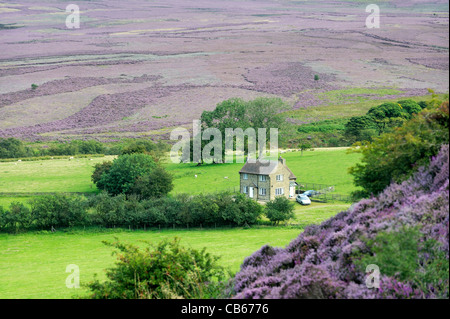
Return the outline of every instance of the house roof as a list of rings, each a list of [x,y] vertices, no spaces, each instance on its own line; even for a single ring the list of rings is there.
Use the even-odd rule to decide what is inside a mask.
[[[271,161],[266,160],[262,161],[259,159],[255,161],[247,161],[246,163],[239,172],[240,173],[248,174],[265,175],[269,175],[273,172],[274,172],[278,165],[283,165],[282,161],[276,160],[269,160]],[[287,166],[285,163],[284,166],[287,170],[289,173],[289,179],[296,179],[296,177],[293,173]]]

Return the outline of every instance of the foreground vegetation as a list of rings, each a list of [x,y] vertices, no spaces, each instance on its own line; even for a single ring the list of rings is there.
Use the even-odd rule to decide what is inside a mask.
[[[237,272],[244,259],[264,244],[283,247],[301,232],[303,227],[312,223],[319,223],[348,208],[349,205],[339,204],[335,207],[328,204],[313,203],[309,208],[297,205],[295,213],[297,219],[292,223],[301,225],[289,227],[281,226],[277,227],[260,225],[249,228],[217,228],[163,229],[141,230],[89,228],[83,229],[69,229],[54,232],[44,231],[13,235],[0,233],[0,298],[70,298],[74,296],[85,296],[89,291],[85,285],[94,280],[94,274],[100,280],[106,279],[104,270],[113,266],[116,258],[110,254],[115,250],[111,247],[104,245],[102,241],[114,242],[116,237],[123,243],[134,244],[141,247],[146,246],[142,241],[146,241],[156,244],[165,239],[170,240],[175,237],[181,237],[181,245],[200,250],[206,247],[208,252],[216,256],[220,256],[220,265],[233,272]],[[70,274],[65,272],[69,264],[77,264],[80,268],[81,289],[70,289],[66,287],[65,280]]]

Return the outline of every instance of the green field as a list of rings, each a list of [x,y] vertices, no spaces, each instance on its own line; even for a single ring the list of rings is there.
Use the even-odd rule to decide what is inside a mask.
[[[91,182],[90,177],[93,171],[94,164],[107,160],[111,160],[113,157],[110,156],[106,157],[95,157],[91,160],[88,158],[62,159],[15,162],[4,162],[0,163],[0,193],[24,193],[47,192],[81,192],[88,193],[97,191],[94,184]]]
[[[94,165],[107,160],[111,160],[115,157],[110,156],[90,159],[82,158],[70,160],[66,159],[0,163],[0,206],[9,206],[9,202],[16,201],[25,202],[33,193],[61,192],[93,193],[98,191],[91,180]],[[346,148],[330,148],[304,152],[302,157],[300,152],[287,152],[281,155],[287,160],[287,164],[297,177],[297,183],[315,183],[331,185],[335,186],[335,192],[341,194],[348,194],[356,189],[347,170],[359,160],[359,154],[347,154]],[[166,168],[174,175],[174,189],[171,194],[184,193],[194,194],[239,189],[239,171],[243,165],[238,163],[230,164],[212,164],[200,166],[193,164],[182,164],[166,163]]]
[[[302,228],[281,226],[277,227],[257,226],[249,229],[238,228],[226,229],[193,229],[187,230],[177,229],[149,230],[145,231],[111,230],[98,231],[93,230],[65,232],[61,231],[54,233],[45,232],[31,233],[15,235],[0,234],[0,298],[5,299],[28,298],[32,299],[41,298],[45,299],[68,298],[75,296],[81,296],[87,292],[83,285],[92,280],[96,273],[100,279],[105,278],[104,270],[114,265],[115,258],[112,254],[112,248],[104,245],[102,241],[113,241],[116,236],[121,241],[143,245],[142,240],[155,243],[165,238],[180,237],[183,245],[197,249],[206,247],[208,252],[221,257],[221,264],[233,272],[237,272],[244,259],[266,244],[281,247],[286,245],[300,234]],[[335,214],[348,208],[349,204],[331,205],[314,203],[310,206],[296,206],[296,213],[297,219],[294,223],[304,225],[322,222]],[[65,273],[66,267],[71,264],[79,265],[81,289],[70,289],[66,287],[65,281],[69,273]]]
[[[199,249],[206,247],[210,253],[221,256],[221,264],[236,273],[244,259],[266,244],[277,246],[284,246],[297,237],[305,226],[314,223],[319,223],[348,208],[351,204],[343,203],[313,203],[309,206],[296,205],[296,220],[291,221],[291,225],[274,227],[261,225],[250,228],[199,229],[125,230],[60,230],[55,233],[41,232],[14,235],[8,234],[0,234],[0,298],[69,298],[85,294],[87,289],[68,289],[65,285],[65,280],[69,274],[65,272],[68,265],[75,264],[79,266],[81,283],[85,284],[94,278],[94,274],[98,274],[99,278],[104,278],[104,270],[112,266],[115,259],[111,254],[113,249],[102,244],[103,239],[111,241],[116,237],[123,241],[137,243],[143,240],[156,243],[165,238],[179,237],[184,245]],[[25,202],[36,194],[50,192],[76,192],[93,193],[97,191],[90,179],[94,164],[113,157],[92,159],[54,160],[0,163],[0,205],[7,207],[13,201]],[[299,182],[311,182],[334,185],[338,193],[347,194],[355,189],[346,170],[360,159],[358,154],[347,154],[346,149],[336,148],[304,152],[303,156],[298,152],[287,152],[281,155],[287,159],[287,164],[297,176]],[[197,166],[193,164],[180,164],[166,163],[167,168],[174,176],[174,189],[172,193],[196,193],[221,191],[239,186],[239,171],[243,164],[230,164]]]
[[[359,160],[360,155],[355,153],[347,154],[347,148],[330,148],[328,149],[317,149],[313,151],[304,152],[302,157],[299,151],[287,152],[279,155],[285,158],[288,166],[296,176],[298,183],[315,183],[331,185],[335,186],[335,192],[342,194],[349,194],[356,189],[353,183],[352,176],[348,174],[348,168],[354,165]],[[235,187],[239,188],[239,171],[244,164],[228,164],[197,166],[194,164],[168,164],[167,168],[174,174],[175,180],[173,193],[180,193],[184,192],[193,193],[213,192],[231,189]]]

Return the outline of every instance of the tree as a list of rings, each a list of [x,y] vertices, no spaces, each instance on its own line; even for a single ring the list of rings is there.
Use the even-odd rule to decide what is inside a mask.
[[[448,123],[449,117],[448,100],[439,107],[429,107],[425,109],[402,126],[389,133],[384,134],[370,142],[356,143],[352,151],[362,154],[361,162],[350,169],[350,173],[354,176],[354,184],[363,188],[363,192],[359,194],[359,198],[371,195],[376,195],[385,189],[392,181],[397,182],[401,182],[408,178],[418,167],[425,165],[429,162],[430,158],[438,153],[442,145],[449,143],[449,138]]]
[[[100,189],[105,190],[112,195],[125,194],[127,195],[132,193],[132,189],[138,177],[151,173],[156,166],[156,164],[151,156],[144,154],[137,153],[135,154],[128,154],[122,155],[115,159],[108,171],[103,173],[97,183],[97,187]]]
[[[375,131],[376,127],[375,123],[372,117],[365,115],[363,116],[356,116],[351,118],[345,125],[345,130],[344,134],[346,138],[352,142],[360,141],[365,140],[371,140],[372,136],[377,133]]]
[[[245,130],[251,128],[257,133],[259,128],[266,129],[266,143],[270,140],[270,128],[276,128],[280,130],[285,130],[288,126],[286,120],[286,116],[282,113],[287,109],[287,105],[279,98],[257,98],[248,102],[238,98],[232,98],[217,105],[213,111],[204,111],[201,116],[202,129],[215,128],[221,132],[222,136],[222,159],[225,159],[226,145],[226,129],[240,129]],[[244,146],[244,151],[248,152],[249,146],[248,144],[250,140],[245,135]],[[202,149],[208,143],[207,141],[202,141]],[[236,137],[233,137],[233,144],[236,144]]]
[[[410,118],[410,115],[402,108],[400,104],[391,102],[387,102],[372,108],[368,111],[367,115],[372,118],[377,128],[379,135],[395,127],[401,126],[406,120]]]
[[[302,143],[299,146],[300,151],[301,149],[301,156],[303,156],[303,152],[312,149],[312,147],[310,143]]]
[[[421,112],[422,108],[418,103],[413,100],[409,99],[405,100],[401,100],[396,103],[400,104],[403,109],[411,116],[414,114],[419,114],[417,113]]]
[[[138,177],[135,182],[130,191],[133,194],[138,195],[140,199],[159,198],[165,196],[171,192],[173,188],[173,179],[172,175],[165,170],[162,166],[158,165],[148,173]]]
[[[29,150],[23,143],[23,142],[17,139],[13,138],[0,138],[0,158],[15,158],[24,157],[28,155]]]
[[[94,171],[91,177],[92,182],[97,185],[101,178],[104,173],[106,173],[107,174],[111,168],[112,164],[113,164],[112,161],[104,161],[103,163],[99,163],[94,166]]]
[[[273,200],[266,203],[265,212],[266,217],[275,225],[279,224],[279,222],[286,221],[295,217],[294,210],[294,203],[285,197],[279,196]]]

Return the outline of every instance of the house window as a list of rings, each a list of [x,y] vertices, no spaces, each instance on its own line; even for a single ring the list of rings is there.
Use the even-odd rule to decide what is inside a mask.
[[[263,182],[267,181],[267,176],[265,175],[260,175],[259,177],[259,181]]]
[[[283,181],[283,175],[276,175],[276,180],[279,181]]]
[[[266,188],[259,188],[259,195],[264,196],[266,195]]]
[[[243,186],[243,192],[244,194],[248,194],[248,186]]]
[[[248,174],[244,173],[243,175],[243,179],[246,180],[248,180]]]
[[[276,196],[283,195],[284,195],[284,189],[282,188],[276,188],[275,190],[275,194]]]

